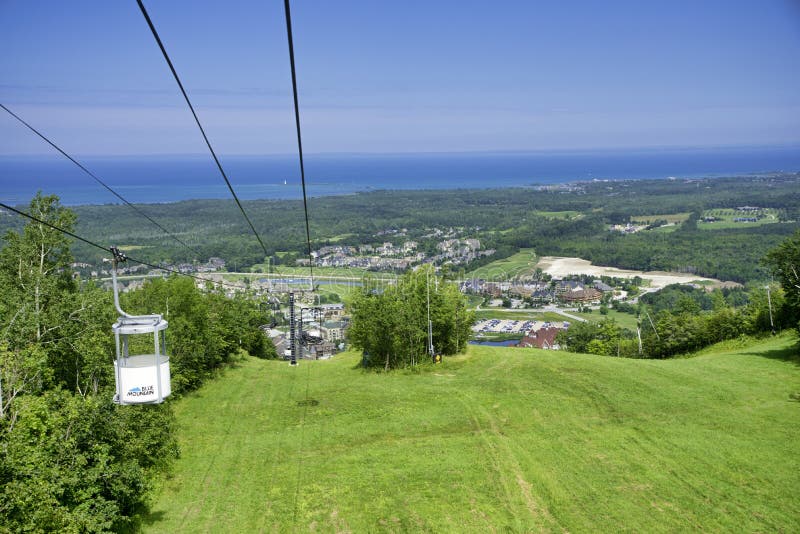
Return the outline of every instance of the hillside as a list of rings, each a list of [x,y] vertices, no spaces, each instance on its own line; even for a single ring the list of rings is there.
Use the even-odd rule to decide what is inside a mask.
[[[795,531],[800,527],[800,455],[796,454],[800,436],[800,362],[793,337],[783,336],[753,345],[721,345],[688,359],[658,361],[629,360],[522,349],[471,347],[469,353],[423,371],[376,374],[358,369],[358,355],[349,353],[330,361],[304,362],[296,369],[281,362],[248,359],[199,391],[175,403],[182,453],[171,478],[163,483],[143,527],[146,532],[218,531],[243,532],[300,530],[335,531],[684,531],[688,530]]]

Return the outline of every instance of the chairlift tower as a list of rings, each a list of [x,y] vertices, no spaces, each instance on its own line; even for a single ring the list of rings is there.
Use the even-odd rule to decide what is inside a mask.
[[[294,292],[289,291],[290,329],[290,344],[291,356],[290,365],[295,366],[297,365],[297,347],[296,328],[295,317]]]
[[[426,282],[427,304],[428,333],[428,351],[431,358],[433,361],[435,358],[435,353],[433,343],[432,326],[432,322],[430,314],[430,286],[429,282],[430,274],[430,269],[426,273]]]
[[[771,333],[773,336],[777,333],[774,326],[773,318],[771,298],[770,291],[770,287],[769,283],[766,287],[767,296],[768,302],[769,314]]]

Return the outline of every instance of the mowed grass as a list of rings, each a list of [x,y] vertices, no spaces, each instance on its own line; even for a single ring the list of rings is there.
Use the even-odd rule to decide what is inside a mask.
[[[569,531],[576,532],[775,531],[796,532],[800,529],[800,455],[797,448],[800,441],[800,371],[794,337],[784,336],[747,346],[719,346],[693,358],[662,361],[630,360],[527,349],[471,347],[469,353],[417,372],[374,373],[358,369],[359,355],[352,353],[291,368],[286,363],[248,359],[195,393],[175,403],[182,454],[171,477],[162,484],[142,529],[147,532],[282,532],[286,531],[419,532]]]
[[[553,219],[574,219],[582,217],[583,215],[580,211],[566,210],[563,211],[534,211],[535,215],[542,217]]]
[[[534,272],[536,267],[537,259],[534,249],[521,249],[518,253],[506,258],[492,262],[466,274],[466,278],[480,278],[491,281],[506,280],[522,276],[527,276]]]
[[[719,220],[712,222],[708,222],[698,221],[698,228],[708,230],[717,230],[735,228],[744,228],[779,222],[777,209],[766,208],[753,212],[749,212],[732,209],[719,209],[707,210],[702,214],[706,217],[715,217]],[[736,222],[735,218],[748,218],[753,216],[759,220],[753,222]]]
[[[630,220],[632,223],[641,224],[650,224],[659,221],[666,221],[667,223],[680,224],[687,220],[692,213],[685,212],[687,213],[663,214],[632,216]]]
[[[256,264],[251,267],[252,272],[251,276],[261,276],[269,271],[273,275],[287,275],[308,277],[310,272],[308,266],[297,266],[275,265],[270,266],[265,263],[261,264]],[[365,269],[345,267],[328,267],[314,266],[314,275],[351,278],[357,280],[359,280],[369,272]],[[388,278],[394,276],[389,273],[379,273]]]

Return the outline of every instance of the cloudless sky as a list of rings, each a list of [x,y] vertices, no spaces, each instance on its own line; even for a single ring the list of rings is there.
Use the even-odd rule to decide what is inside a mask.
[[[539,1],[294,0],[292,9],[304,145],[308,152],[388,152],[526,150],[800,144],[800,2],[791,0]],[[205,153],[204,143],[134,0],[55,1],[0,0],[0,101],[75,155]],[[290,154],[296,149],[283,1],[148,0],[144,1],[215,148],[222,154]],[[51,154],[53,150],[0,110],[0,154]]]

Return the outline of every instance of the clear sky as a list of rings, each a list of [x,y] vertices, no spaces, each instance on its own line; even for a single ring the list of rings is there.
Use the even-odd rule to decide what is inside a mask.
[[[307,152],[393,152],[580,149],[641,147],[800,144],[800,3],[796,0],[535,1],[403,0],[293,0],[293,19],[304,144]],[[134,0],[0,0],[0,101],[76,155],[205,153],[203,141]],[[270,154],[296,151],[283,4],[281,0],[144,0],[215,148],[222,154]],[[51,154],[52,150],[0,110],[0,154]]]

